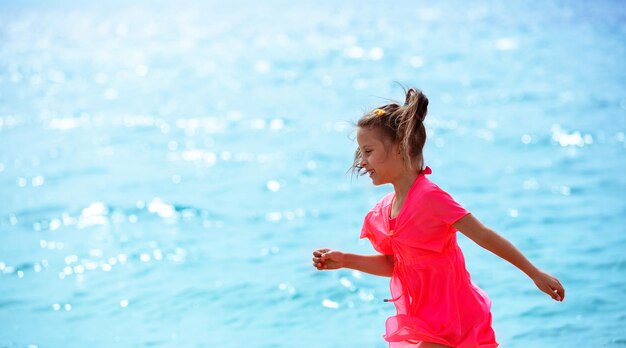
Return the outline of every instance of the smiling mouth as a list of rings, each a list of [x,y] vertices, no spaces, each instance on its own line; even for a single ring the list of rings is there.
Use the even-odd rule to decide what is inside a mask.
[[[369,177],[373,177],[372,176],[374,173],[374,171],[372,170],[370,170],[368,171]]]

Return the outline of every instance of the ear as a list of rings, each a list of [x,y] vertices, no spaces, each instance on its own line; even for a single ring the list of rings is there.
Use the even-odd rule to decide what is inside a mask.
[[[403,157],[402,156],[401,146],[400,148],[400,146],[396,144],[395,146],[394,144],[395,148],[396,156],[399,158]]]

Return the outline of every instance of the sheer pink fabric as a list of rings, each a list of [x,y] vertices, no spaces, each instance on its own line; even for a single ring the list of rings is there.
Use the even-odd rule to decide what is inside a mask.
[[[385,339],[391,348],[416,347],[421,341],[437,343],[455,347],[498,347],[491,325],[490,301],[485,292],[472,283],[461,251],[457,243],[455,229],[452,224],[469,213],[448,194],[424,176],[432,171],[427,166],[412,185],[400,213],[394,220],[394,228],[390,228],[390,211],[394,193],[389,193],[366,214],[360,238],[368,238],[377,252],[394,256],[395,266],[390,282],[391,300],[395,305],[398,314],[387,319]]]

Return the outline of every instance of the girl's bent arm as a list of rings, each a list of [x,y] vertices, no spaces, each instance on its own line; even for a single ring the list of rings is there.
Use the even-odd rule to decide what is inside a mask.
[[[393,256],[380,254],[378,255],[363,255],[347,253],[346,252],[344,262],[344,267],[357,270],[375,275],[387,277],[391,277],[393,272],[394,264]]]
[[[324,248],[313,251],[313,265],[319,270],[330,270],[342,268],[348,268],[375,275],[389,277],[393,274],[394,260],[392,255],[384,255],[380,254],[374,255],[362,255],[349,253],[345,253],[340,251]]]
[[[546,293],[556,300],[561,302],[564,298],[564,289],[558,280],[550,275],[541,271],[537,268],[510,242],[506,239],[484,225],[471,214],[465,216],[453,224],[454,227],[479,245],[511,263],[518,268],[532,279],[540,290]]]

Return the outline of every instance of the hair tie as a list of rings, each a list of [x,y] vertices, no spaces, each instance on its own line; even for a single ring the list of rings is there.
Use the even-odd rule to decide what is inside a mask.
[[[387,113],[383,110],[378,108],[373,111],[377,116],[382,116],[386,114]]]

